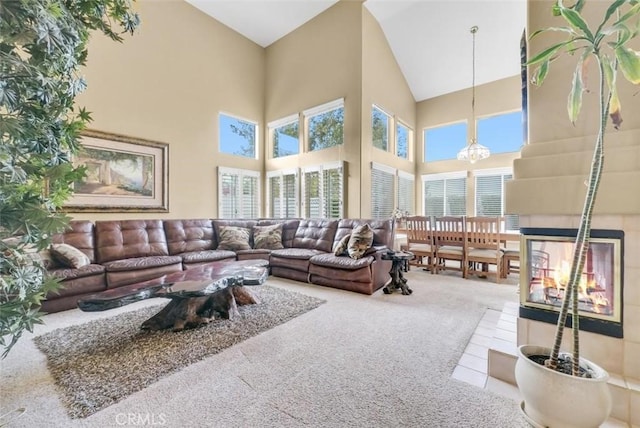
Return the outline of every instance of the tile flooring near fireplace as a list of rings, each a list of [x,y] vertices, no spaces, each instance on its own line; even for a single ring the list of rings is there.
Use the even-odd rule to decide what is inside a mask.
[[[485,312],[452,374],[453,378],[493,392],[511,399],[518,403],[522,400],[514,379],[514,368],[517,357],[517,323],[519,306],[518,302],[506,302],[502,311],[489,309]],[[628,428],[629,424],[610,417],[600,428]]]

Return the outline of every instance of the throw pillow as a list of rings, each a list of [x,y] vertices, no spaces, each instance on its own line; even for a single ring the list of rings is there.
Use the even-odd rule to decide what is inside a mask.
[[[282,224],[274,224],[276,225],[262,226],[254,226],[253,231],[254,249],[267,249],[272,250],[284,248],[282,242]]]
[[[68,244],[52,244],[50,250],[55,260],[65,266],[75,268],[77,269],[90,264],[89,258],[80,250]]]
[[[247,250],[251,249],[249,242],[250,231],[248,228],[231,226],[221,226],[219,233],[219,243],[217,249],[222,250],[236,251],[241,250]]]
[[[344,255],[347,251],[348,245],[351,235],[346,235],[335,245],[334,250],[334,254],[335,256],[339,256]]]
[[[369,225],[370,224],[364,224],[353,229],[351,236],[349,240],[347,250],[350,257],[354,259],[358,259],[362,257],[368,248],[370,248],[373,242],[373,231]]]

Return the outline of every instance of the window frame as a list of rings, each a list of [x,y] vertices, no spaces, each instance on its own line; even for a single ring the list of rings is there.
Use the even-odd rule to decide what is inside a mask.
[[[391,217],[396,207],[396,198],[395,194],[397,185],[396,183],[397,179],[397,169],[386,165],[375,162],[371,162],[370,170],[371,172],[371,178],[370,201],[371,204],[370,209],[370,217],[373,219],[385,219]],[[376,170],[390,175],[392,181],[390,190],[393,196],[385,200],[391,201],[390,206],[391,209],[387,215],[379,216],[374,213],[374,171]],[[385,198],[382,199],[384,202]]]
[[[504,220],[501,224],[502,231],[511,232],[518,232],[520,228],[506,228],[510,224],[519,224],[519,219],[517,214],[505,214],[506,194],[506,187],[505,183],[513,178],[513,168],[509,167],[497,168],[474,170],[473,174],[474,180],[474,214],[478,216],[478,178],[483,177],[495,177],[500,176],[501,182],[501,212],[500,217],[504,218]],[[506,176],[511,176],[511,178],[506,178]],[[511,219],[507,219],[508,216]]]
[[[293,156],[300,155],[302,150],[303,144],[303,140],[300,136],[300,114],[296,113],[280,119],[270,122],[267,125],[269,142],[268,146],[269,148],[269,158],[273,159],[277,159],[282,158],[288,156]],[[298,152],[289,155],[277,156],[275,155],[274,150],[275,146],[274,139],[276,129],[280,128],[284,126],[292,124],[297,122],[298,128]]]
[[[454,215],[458,216],[462,215],[466,215],[468,194],[467,171],[456,171],[444,173],[430,174],[424,174],[421,176],[422,190],[422,212],[425,215],[432,215],[427,213],[426,199],[427,197],[426,193],[427,189],[426,182],[431,181],[443,181],[443,215]],[[464,202],[465,210],[464,214],[449,213],[447,208],[448,204],[447,193],[447,180],[456,180],[459,179],[464,179]]]
[[[422,135],[422,162],[424,163],[448,161],[457,159],[457,152],[468,144],[469,126],[468,120],[464,119],[459,120],[423,128]],[[455,141],[451,142],[453,149],[453,156],[449,158],[432,160],[427,159],[427,132],[435,129],[448,127],[456,125],[465,125],[465,131],[463,140],[459,142]]]
[[[337,161],[301,168],[301,195],[300,199],[301,207],[301,216],[305,218],[314,218],[309,216],[308,217],[307,195],[308,188],[306,174],[316,172],[318,173],[318,179],[320,206],[319,210],[322,218],[342,218],[344,215],[344,194],[345,186],[344,165],[344,161]],[[325,182],[324,171],[339,170],[341,178],[340,189],[340,211],[337,217],[332,217],[328,215],[329,209],[327,206],[327,200],[325,196]]]
[[[259,123],[255,121],[222,111],[218,111],[218,153],[231,156],[235,156],[248,159],[259,159],[260,148],[259,145]],[[222,150],[222,137],[221,116],[225,116],[232,119],[254,125],[254,151],[253,156],[247,156],[239,154],[226,152]]]
[[[255,178],[257,180],[256,193],[253,199],[257,210],[256,214],[259,218],[261,215],[261,192],[260,190],[262,186],[261,179],[262,173],[258,171],[218,166],[218,196],[217,200],[218,208],[218,218],[228,218],[230,217],[225,217],[223,211],[224,205],[221,198],[223,197],[223,175],[230,175],[238,177],[238,185],[234,196],[237,201],[237,209],[234,218],[244,218],[243,195],[242,191],[244,178],[247,177]],[[250,218],[254,216],[249,216]]]
[[[381,150],[385,152],[392,152],[392,142],[393,140],[392,129],[396,129],[394,128],[395,123],[393,115],[389,113],[383,108],[376,104],[372,104],[371,113],[371,146],[376,149]],[[384,148],[376,146],[374,140],[373,123],[373,119],[375,111],[377,111],[383,115],[386,119],[386,147]]]
[[[395,124],[395,154],[398,158],[407,160],[411,161],[413,157],[413,152],[412,152],[414,137],[414,130],[410,126],[400,119],[396,119]],[[398,140],[399,142],[398,133],[400,127],[407,129],[407,146],[406,150],[408,156],[404,157],[399,154],[399,147]]]
[[[288,169],[269,171],[266,174],[266,185],[267,189],[266,196],[266,209],[269,217],[276,218],[295,218],[299,217],[300,209],[300,173],[298,168],[294,168],[292,169]],[[283,185],[285,176],[290,176],[294,175],[294,200],[295,212],[290,216],[286,216],[286,211],[285,207],[289,205],[281,203],[279,216],[273,212],[272,199],[271,178],[280,177],[280,198],[283,202],[289,199],[284,197],[284,187]]]
[[[303,144],[305,151],[309,153],[327,149],[338,146],[344,146],[344,124],[345,126],[344,115],[345,111],[344,104],[344,98],[340,98],[305,110],[302,112],[303,122],[303,138],[304,142]],[[312,150],[309,132],[310,132],[310,127],[309,122],[313,117],[336,110],[341,108],[343,111],[343,122],[342,120],[343,135],[342,142],[335,146],[323,147]]]

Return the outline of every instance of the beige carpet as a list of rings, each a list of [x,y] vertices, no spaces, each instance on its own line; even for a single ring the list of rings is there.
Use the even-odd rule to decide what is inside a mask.
[[[150,425],[174,427],[407,427],[526,427],[518,409],[518,403],[451,378],[452,372],[478,322],[487,308],[501,310],[505,301],[516,301],[516,286],[464,279],[451,275],[431,275],[422,271],[414,270],[406,275],[414,292],[410,297],[399,294],[385,295],[381,292],[368,296],[274,278],[269,279],[269,284],[326,300],[326,304],[181,370],[84,419],[71,419],[66,412],[47,367],[45,358],[27,335],[1,364],[0,385],[0,414],[17,407],[27,407],[27,412],[13,423],[11,427],[98,427],[132,425]],[[83,313],[77,310],[46,316],[46,325],[36,328],[37,334],[142,307],[159,304],[157,300],[138,303],[106,313]]]
[[[199,328],[185,330],[181,332],[140,330],[142,323],[160,311],[164,305],[139,309],[110,317],[106,320],[97,320],[87,323],[63,328],[38,336],[34,340],[38,349],[47,355],[48,368],[54,379],[63,402],[72,418],[86,417],[114,403],[131,394],[147,387],[159,379],[260,333],[292,319],[322,304],[323,300],[275,287],[253,287],[251,291],[261,303],[238,307],[239,315],[231,320],[219,319]]]

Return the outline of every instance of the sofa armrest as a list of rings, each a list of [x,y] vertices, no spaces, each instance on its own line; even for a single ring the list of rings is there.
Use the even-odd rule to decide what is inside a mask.
[[[378,255],[384,253],[389,249],[386,245],[379,245],[377,246],[373,246],[367,249],[364,254],[363,257],[373,255],[378,259],[379,259]]]

